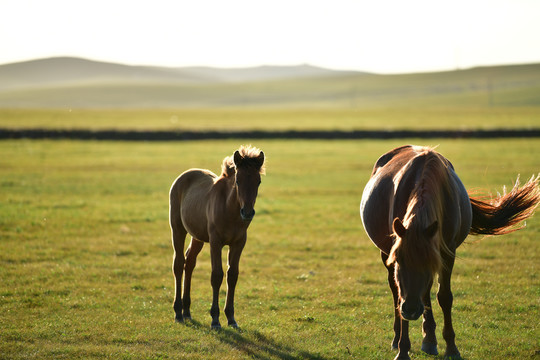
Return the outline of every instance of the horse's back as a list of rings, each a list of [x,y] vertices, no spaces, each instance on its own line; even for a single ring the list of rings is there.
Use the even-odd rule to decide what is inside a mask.
[[[452,164],[445,158],[430,148],[410,145],[406,145],[392,150],[381,156],[376,162],[369,180],[363,192],[360,210],[363,224],[366,232],[374,244],[382,251],[388,254],[393,244],[392,233],[392,222],[396,216],[400,218],[405,214],[410,192],[422,172],[415,173],[413,163],[423,164],[428,156],[436,155],[441,164],[447,169],[449,180],[452,184],[453,193],[445,199],[448,213],[452,213],[453,221],[458,233],[449,235],[453,237],[463,238],[456,241],[456,247],[462,241],[468,232],[468,221],[470,204],[468,196],[464,187],[454,171]]]
[[[394,173],[398,171],[409,161],[425,148],[423,147],[412,145],[403,145],[405,146],[398,147],[386,153],[379,157],[375,164],[372,173],[372,177],[380,168],[386,167],[387,172],[392,172]]]
[[[170,191],[171,225],[173,220],[180,221],[185,230],[197,239],[204,241],[208,241],[207,225],[207,206],[210,192],[214,184],[217,177],[213,172],[203,169],[190,169],[181,174],[175,181],[172,186]]]
[[[360,212],[364,228],[366,232],[374,244],[384,252],[389,253],[393,243],[391,236],[392,232],[390,216],[394,193],[394,177],[416,154],[420,148],[412,145],[406,145],[394,149],[384,154],[376,161],[370,178],[364,190],[360,207]]]

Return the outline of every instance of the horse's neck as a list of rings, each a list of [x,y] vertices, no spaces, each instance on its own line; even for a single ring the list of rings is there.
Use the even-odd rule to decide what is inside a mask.
[[[396,217],[403,220],[405,216],[407,211],[412,189],[414,189],[417,178],[417,174],[413,172],[399,171],[394,177],[393,181],[394,183],[394,196],[390,198],[390,209],[392,209],[391,217],[389,218],[389,222],[390,230],[392,227],[392,222]]]
[[[234,178],[226,178],[221,181],[224,181],[223,186],[224,186],[223,195],[224,193],[225,206],[226,210],[236,211],[240,209],[240,205],[238,199],[236,188],[234,184]]]

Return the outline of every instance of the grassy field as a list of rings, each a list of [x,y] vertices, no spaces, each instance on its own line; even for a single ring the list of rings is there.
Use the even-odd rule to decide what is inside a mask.
[[[0,128],[90,129],[97,130],[109,129],[132,130],[301,130],[357,130],[434,129],[482,129],[505,128],[540,128],[540,107],[471,107],[427,107],[423,108],[390,107],[388,108],[356,109],[333,108],[307,109],[270,108],[200,109],[152,109],[142,110],[52,109],[0,109]]]
[[[203,167],[219,172],[221,159],[249,140],[171,143],[46,141],[0,141],[0,279],[0,359],[391,359],[393,311],[384,269],[377,250],[363,232],[358,210],[362,189],[378,156],[397,145],[419,142],[411,139],[402,141],[263,141],[252,144],[264,149],[268,163],[241,264],[236,303],[236,318],[243,330],[211,331],[209,313],[211,299],[209,249],[204,248],[194,274],[192,311],[194,322],[183,325],[173,323],[173,277],[170,269],[172,256],[168,223],[168,188],[176,176],[189,167]],[[540,216],[535,217],[519,232],[498,238],[472,239],[459,249],[453,280],[457,343],[465,359],[537,359],[540,349],[540,292]],[[540,139],[518,140],[434,140],[423,144],[435,146],[452,161],[467,188],[497,193],[505,185],[510,186],[520,172],[523,180],[540,171]],[[411,324],[412,357],[416,359],[433,359],[420,353],[421,333],[420,322]],[[434,306],[441,354],[443,350],[441,309]],[[170,114],[163,112],[163,121],[169,126]]]

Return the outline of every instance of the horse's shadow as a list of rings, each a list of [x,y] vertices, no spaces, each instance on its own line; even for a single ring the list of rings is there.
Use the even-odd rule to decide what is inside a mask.
[[[278,358],[284,360],[294,360],[299,358],[313,360],[325,360],[326,358],[320,355],[311,353],[306,351],[302,351],[286,345],[280,344],[255,330],[236,329],[225,327],[218,330],[212,329],[195,320],[190,320],[185,323],[186,326],[201,329],[208,329],[208,333],[212,334],[223,343],[226,344],[243,353],[248,357],[254,359],[273,359]]]

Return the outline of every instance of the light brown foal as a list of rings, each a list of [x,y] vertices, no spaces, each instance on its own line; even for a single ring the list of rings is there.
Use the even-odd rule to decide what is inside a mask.
[[[190,309],[191,300],[190,295],[191,279],[197,256],[206,242],[210,244],[211,264],[211,283],[213,290],[213,299],[210,313],[212,317],[211,328],[220,328],[218,296],[224,275],[222,264],[222,250],[225,245],[229,246],[228,260],[226,304],[224,310],[229,326],[238,327],[234,314],[234,294],[239,272],[239,260],[247,238],[247,230],[255,214],[254,207],[264,168],[265,154],[260,150],[250,146],[242,146],[231,156],[224,158],[222,166],[222,174],[218,176],[208,170],[198,169],[190,169],[180,175],[174,182],[170,190],[170,223],[174,250],[173,271],[175,279],[175,298],[173,306],[177,323],[191,318]],[[193,237],[184,257],[184,243],[187,232]],[[185,270],[182,296],[182,278]]]

